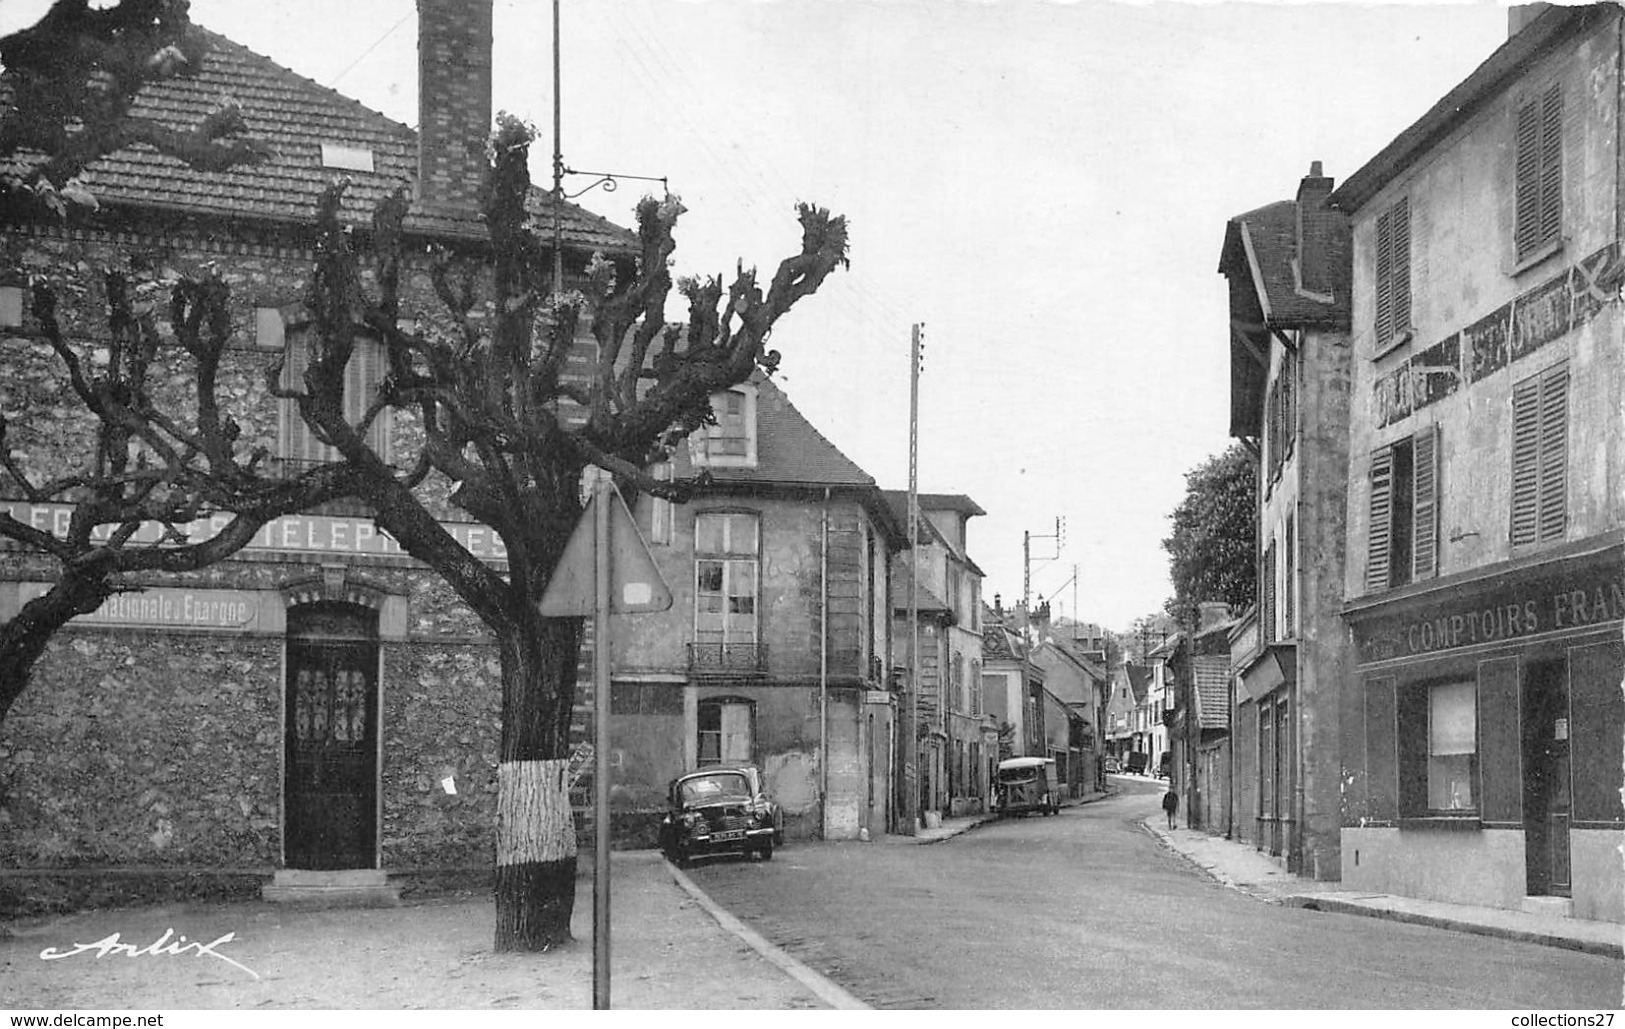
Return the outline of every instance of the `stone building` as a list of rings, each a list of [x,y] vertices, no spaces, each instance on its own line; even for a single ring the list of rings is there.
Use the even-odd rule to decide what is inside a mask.
[[[1232,816],[1244,837],[1283,859],[1289,870],[1318,879],[1336,879],[1340,873],[1341,775],[1338,752],[1341,693],[1346,680],[1346,639],[1340,618],[1348,463],[1350,278],[1348,229],[1344,216],[1326,205],[1334,183],[1314,161],[1292,200],[1270,204],[1229,220],[1218,270],[1228,278],[1232,436],[1242,439],[1258,457],[1257,647],[1242,656],[1234,719],[1253,745],[1233,753],[1258,791],[1245,797],[1249,808]]]
[[[1621,309],[1625,88],[1619,6],[1511,8],[1509,38],[1486,61],[1333,193],[1329,203],[1348,214],[1353,228],[1352,386],[1345,615],[1352,638],[1350,689],[1340,731],[1345,778],[1341,858],[1343,880],[1358,889],[1592,919],[1625,920],[1625,880],[1620,876],[1622,744],[1625,734],[1622,529],[1625,519],[1625,330]]]
[[[773,381],[759,375],[712,400],[718,424],[698,432],[674,454],[668,471],[681,479],[705,469],[715,482],[702,496],[680,506],[645,495],[635,505],[634,517],[675,600],[667,612],[618,616],[612,658],[613,807],[626,837],[652,845],[667,781],[683,771],[720,764],[750,763],[762,767],[767,788],[785,812],[786,833],[793,838],[851,838],[895,829],[891,796],[896,708],[886,656],[894,651],[890,577],[894,556],[908,539],[874,481],[807,422]]]
[[[41,908],[100,896],[159,896],[200,889],[229,893],[345,888],[389,894],[403,881],[492,868],[500,689],[496,653],[481,623],[356,505],[339,503],[271,523],[233,559],[196,573],[148,577],[59,633],[0,731],[0,887],[6,905]],[[190,274],[213,264],[230,284],[237,335],[221,373],[245,446],[262,446],[286,469],[325,455],[289,403],[268,395],[263,369],[277,359],[296,369],[304,357],[303,299],[314,263],[311,230],[318,196],[335,177],[350,180],[343,216],[364,250],[374,203],[400,185],[411,189],[407,248],[420,254],[431,244],[476,260],[488,246],[476,205],[490,112],[491,2],[420,0],[422,132],[411,130],[212,32],[200,74],[151,86],[140,97],[145,113],[184,128],[219,95],[238,97],[249,131],[273,150],[267,163],[218,172],[196,171],[137,146],[96,161],[83,179],[100,206],[71,220],[16,221],[0,228],[0,404],[14,423],[9,441],[33,470],[71,467],[91,438],[66,394],[61,369],[24,312],[25,275],[130,264]],[[561,212],[566,275],[578,275],[592,252],[628,261],[637,244],[631,233],[567,204]],[[473,558],[504,568],[503,540],[444,501],[449,484],[431,479],[423,488],[444,526]],[[8,619],[53,579],[54,563],[11,550],[0,564],[0,619]],[[441,309],[422,259],[404,269],[402,317],[434,320]],[[88,293],[67,312],[74,341],[93,349],[105,325],[105,301],[92,275]],[[70,507],[23,502],[14,491],[1,501],[12,516],[49,531],[66,525]],[[357,385],[346,401],[359,409],[383,370],[378,346],[363,341],[352,364]],[[419,439],[410,419],[385,415],[374,428],[383,454],[410,454]],[[537,193],[532,206],[545,217],[549,201]],[[194,532],[219,531],[207,518]]]

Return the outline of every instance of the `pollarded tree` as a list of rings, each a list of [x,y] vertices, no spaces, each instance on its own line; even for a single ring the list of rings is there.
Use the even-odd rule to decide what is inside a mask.
[[[1173,533],[1161,543],[1170,556],[1170,574],[1175,594],[1167,603],[1167,611],[1180,625],[1196,625],[1197,604],[1206,601],[1224,601],[1239,611],[1256,600],[1257,512],[1257,463],[1251,454],[1238,443],[1222,454],[1210,458],[1186,474],[1187,493],[1172,514]]]
[[[644,199],[637,208],[639,247],[635,273],[623,278],[603,259],[591,263],[585,293],[554,293],[546,246],[529,225],[528,126],[504,117],[494,137],[485,215],[492,245],[488,278],[448,258],[436,265],[434,284],[451,317],[448,332],[408,333],[397,327],[400,227],[407,205],[400,195],[381,205],[374,224],[376,293],[367,292],[332,192],[320,219],[309,363],[299,387],[276,391],[296,404],[312,429],[364,478],[359,494],[401,548],[437,572],[492,631],[500,656],[502,703],[497,835],[498,949],[543,949],[568,938],[575,886],[575,840],[564,776],[583,621],[543,618],[537,606],[582,509],[579,488],[585,468],[599,466],[640,489],[679,500],[693,484],[659,483],[641,469],[711,418],[710,397],[780,360],[765,344],[774,323],[847,261],[846,221],[812,205],[800,206],[801,246],[765,283],[743,265],[726,288],[720,278],[673,282],[668,271],[681,204],[674,197]],[[457,484],[450,500],[502,536],[508,555],[506,578],[470,554],[442,526],[413,486],[429,468]],[[343,414],[344,372],[357,339],[366,333],[384,342],[389,370],[364,416],[353,424]],[[419,425],[425,440],[419,467],[399,474],[368,446],[367,427],[388,406]],[[566,360],[583,318],[599,346],[596,365],[584,379],[565,375]],[[687,324],[668,322],[665,307],[674,285],[687,303]]]

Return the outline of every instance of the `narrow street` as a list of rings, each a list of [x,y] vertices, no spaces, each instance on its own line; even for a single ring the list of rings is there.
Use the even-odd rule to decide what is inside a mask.
[[[878,1007],[1013,1008],[1615,1008],[1621,1001],[1622,963],[1598,956],[1385,921],[1276,906],[1217,885],[1139,828],[1138,821],[1157,811],[1157,787],[1126,782],[1115,798],[1064,810],[1060,815],[993,822],[939,844],[791,844],[769,863],[719,859],[698,863],[689,875],[720,904],[801,960]]]

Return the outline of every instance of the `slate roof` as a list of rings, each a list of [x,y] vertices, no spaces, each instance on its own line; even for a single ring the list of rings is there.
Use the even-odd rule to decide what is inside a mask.
[[[1152,671],[1148,666],[1129,664],[1125,664],[1124,666],[1136,704],[1145,702],[1152,677]]]
[[[296,224],[311,223],[320,194],[330,182],[346,177],[352,182],[344,201],[345,215],[356,224],[368,224],[376,202],[400,184],[413,182],[417,168],[417,132],[295,72],[217,33],[197,27],[208,45],[201,69],[194,77],[170,79],[148,85],[138,96],[131,113],[188,131],[226,96],[237,100],[250,134],[267,144],[274,153],[266,162],[219,172],[198,171],[143,145],[130,146],[93,163],[81,178],[100,205],[156,208],[185,213]],[[635,234],[567,202],[560,217],[565,238],[576,246],[620,254],[636,251]],[[408,230],[444,237],[485,240],[483,221],[474,215],[418,212],[408,218]],[[323,167],[322,143],[372,150],[373,172]],[[534,190],[529,207],[550,220],[551,197]]]
[[[983,631],[982,650],[985,659],[1018,660],[1018,655],[1016,651],[1015,636],[1002,626],[994,624],[986,625]]]
[[[755,467],[718,466],[709,468],[717,482],[826,486],[875,487],[875,480],[845,455],[805,418],[773,380],[758,371],[750,381],[757,388],[756,411],[757,458]]]
[[[1194,658],[1197,710],[1200,729],[1228,729],[1230,722],[1229,694],[1228,690],[1229,672],[1229,656],[1204,656]]]
[[[906,559],[894,563],[891,577],[891,599],[894,611],[906,612],[909,606],[909,585],[912,573],[909,563]],[[951,614],[951,608],[924,584],[918,588],[916,601],[919,611],[923,614]]]

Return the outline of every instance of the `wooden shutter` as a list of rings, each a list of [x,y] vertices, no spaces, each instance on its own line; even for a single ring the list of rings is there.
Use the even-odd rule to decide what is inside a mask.
[[[1543,374],[1540,381],[1539,450],[1539,521],[1538,536],[1541,541],[1561,539],[1566,529],[1567,407],[1568,368],[1566,362],[1561,362]]]
[[[1560,238],[1562,214],[1562,96],[1560,86],[1554,84],[1542,99],[1541,109],[1540,176],[1540,194],[1538,242],[1544,244]]]
[[[1481,662],[1478,667],[1478,735],[1481,811],[1485,822],[1522,823],[1522,750],[1520,723],[1519,660],[1515,656]]]
[[[1377,222],[1377,236],[1375,282],[1376,306],[1374,327],[1378,346],[1384,345],[1394,335],[1393,304],[1393,213],[1391,209],[1379,215]]]
[[[1414,438],[1413,468],[1412,579],[1431,578],[1437,574],[1438,558],[1439,427],[1435,425],[1419,431]]]
[[[1276,630],[1276,545],[1272,538],[1264,554],[1261,578],[1263,609],[1263,638],[1266,643],[1272,642],[1278,638]]]
[[[1390,821],[1397,817],[1398,771],[1397,766],[1395,677],[1368,678],[1364,685],[1365,766],[1366,774],[1366,810],[1369,818],[1381,821]]]
[[[345,368],[343,406],[345,419],[353,425],[358,424],[372,401],[377,387],[384,375],[384,349],[374,340],[362,336],[355,340],[350,359]],[[283,457],[300,465],[337,460],[337,451],[320,442],[300,414],[296,402],[283,400]],[[283,386],[305,390],[304,374],[309,360],[306,333],[288,333],[283,378]],[[387,409],[376,418],[365,437],[369,447],[387,463],[390,414]]]
[[[1562,236],[1562,86],[1553,84],[1539,99],[1531,99],[1519,107],[1516,120],[1515,253],[1521,259]]]
[[[1539,239],[1540,161],[1540,114],[1538,102],[1531,101],[1519,107],[1516,118],[1515,140],[1516,146],[1515,175],[1515,254],[1520,258],[1536,249]]]
[[[1514,385],[1512,397],[1512,492],[1510,536],[1513,545],[1532,544],[1537,540],[1540,461],[1540,380],[1532,376]]]
[[[1391,447],[1383,447],[1373,452],[1370,467],[1371,492],[1369,510],[1368,547],[1366,578],[1367,591],[1386,589],[1390,580],[1390,552],[1392,532],[1393,470],[1393,453]]]
[[[1391,335],[1397,335],[1410,326],[1410,301],[1409,232],[1408,199],[1402,198],[1391,209],[1392,229],[1392,260],[1390,272],[1391,316]]]
[[[1607,823],[1617,827],[1625,817],[1621,802],[1621,770],[1625,757],[1625,707],[1620,688],[1622,670],[1625,666],[1625,648],[1618,639],[1570,649],[1568,665],[1571,727],[1571,765],[1573,777],[1573,818],[1578,822]]]

